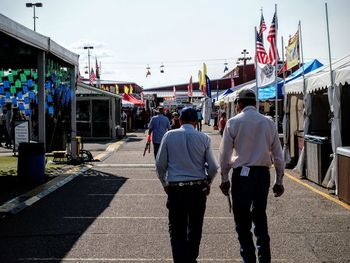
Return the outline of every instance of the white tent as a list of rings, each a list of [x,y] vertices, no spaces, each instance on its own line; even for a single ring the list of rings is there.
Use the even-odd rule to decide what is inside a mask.
[[[350,54],[332,63],[332,75],[334,82],[333,88],[331,84],[330,66],[325,66],[305,76],[305,90],[303,86],[304,80],[300,78],[285,85],[285,94],[301,93],[300,92],[304,93],[304,106],[305,110],[304,129],[304,135],[308,134],[310,125],[310,117],[312,112],[311,105],[311,93],[315,92],[319,90],[324,90],[328,92],[328,98],[330,109],[333,114],[333,118],[331,120],[331,140],[333,153],[335,153],[337,147],[342,146],[341,134],[340,127],[341,119],[340,97],[341,89],[345,84],[350,82]],[[337,179],[338,175],[337,170],[337,158],[335,154],[325,179],[328,187],[335,185],[337,190]],[[301,172],[305,162],[305,160],[303,151],[299,159],[297,167]]]

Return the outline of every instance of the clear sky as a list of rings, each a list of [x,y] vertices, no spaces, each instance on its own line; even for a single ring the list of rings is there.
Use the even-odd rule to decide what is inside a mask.
[[[77,0],[37,0],[43,3],[43,8],[36,8],[36,14],[39,18],[36,24],[37,32],[50,37],[63,46],[80,55],[80,73],[84,74],[84,68],[87,64],[87,50],[82,49],[84,45],[93,45],[91,64],[95,68],[95,55],[101,61],[102,71],[101,78],[108,80],[133,81],[145,88],[166,85],[185,83],[193,76],[193,82],[198,80],[198,70],[202,69],[202,63],[206,62],[208,77],[213,79],[222,77],[225,60],[231,70],[235,65],[243,49],[247,49],[249,56],[254,56],[255,48],[254,27],[259,25],[261,7],[263,11],[267,28],[264,34],[265,38],[269,29],[276,4],[279,24],[278,43],[279,51],[281,56],[281,35],[286,43],[289,35],[293,35],[297,30],[299,20],[301,20],[305,61],[315,58],[328,65],[328,52],[325,7],[325,2],[320,0],[280,0],[274,1],[242,0]],[[350,17],[350,0],[328,0],[329,23],[331,36],[332,58],[336,59],[348,54],[350,50]],[[25,7],[26,0],[0,0],[2,14],[28,27],[33,29],[33,9]],[[152,75],[146,78],[146,68],[149,64]],[[160,74],[160,67],[163,62],[165,73]],[[270,47],[265,39],[265,49]]]

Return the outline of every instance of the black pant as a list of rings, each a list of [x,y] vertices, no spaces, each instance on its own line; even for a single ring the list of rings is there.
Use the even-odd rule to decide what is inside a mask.
[[[169,233],[174,263],[196,263],[196,260],[199,254],[199,249],[202,233],[203,220],[205,212],[207,198],[205,189],[207,185],[195,185],[193,186],[169,187],[168,194],[167,207],[169,211]]]
[[[268,233],[268,229],[266,212],[267,200],[270,183],[270,175],[268,167],[251,167],[249,174],[247,177],[240,175],[241,169],[234,169],[232,177],[232,201],[234,218],[239,241],[241,246],[240,251],[244,263],[255,263],[256,261],[255,248],[252,237],[251,228],[254,223],[254,232],[256,239],[256,246],[260,263],[271,263],[270,240]]]
[[[157,155],[157,154],[160,147],[160,143],[153,143],[154,150],[154,154],[155,160]]]

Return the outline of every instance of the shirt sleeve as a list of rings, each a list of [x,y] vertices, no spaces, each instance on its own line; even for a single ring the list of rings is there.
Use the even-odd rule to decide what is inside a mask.
[[[272,157],[274,162],[274,166],[276,171],[275,184],[281,185],[283,184],[284,168],[285,164],[283,156],[282,149],[277,130],[275,127],[273,127],[274,133],[273,132],[274,136],[273,141],[271,149]]]
[[[229,128],[230,123],[227,123],[223,133],[223,137],[220,144],[219,151],[219,159],[222,178],[222,182],[226,182],[229,181],[229,175],[228,175],[231,169],[233,164],[232,161],[232,156],[234,144],[234,139],[230,133]]]
[[[163,186],[166,186],[167,184],[165,180],[167,169],[168,164],[168,160],[167,145],[166,140],[167,136],[165,134],[161,142],[160,147],[157,154],[156,159],[156,168],[158,177],[161,182]]]
[[[211,144],[211,140],[209,136],[208,138],[208,146],[206,150],[206,161],[208,165],[208,179],[212,182],[217,173],[217,171],[219,167],[218,163],[213,152],[213,150]]]

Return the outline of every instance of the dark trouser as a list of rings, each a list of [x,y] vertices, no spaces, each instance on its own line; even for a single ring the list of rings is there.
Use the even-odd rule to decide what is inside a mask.
[[[248,177],[240,176],[241,169],[234,169],[232,177],[232,201],[234,218],[239,241],[241,246],[240,251],[244,263],[252,263],[256,262],[255,248],[254,245],[251,232],[252,222],[254,225],[254,232],[256,239],[256,245],[258,253],[258,258],[260,263],[271,262],[270,241],[268,231],[266,211],[267,201],[270,183],[270,175],[268,167],[251,167]]]
[[[197,129],[198,131],[202,131],[202,120],[198,120]]]
[[[167,208],[169,209],[169,233],[174,263],[197,263],[197,258],[199,254],[199,249],[202,233],[203,220],[205,212],[207,195],[206,197],[205,185],[195,185],[193,186],[169,187],[168,192]]]
[[[154,156],[156,160],[156,158],[157,154],[160,147],[160,143],[155,143],[153,141],[154,152]]]

